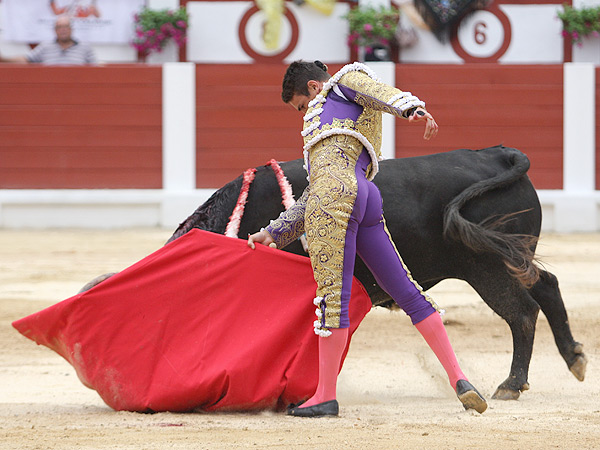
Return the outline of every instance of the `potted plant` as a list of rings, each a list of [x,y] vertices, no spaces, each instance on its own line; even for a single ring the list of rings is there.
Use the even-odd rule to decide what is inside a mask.
[[[583,38],[591,36],[600,37],[600,6],[596,7],[590,7],[574,8],[566,4],[563,7],[563,12],[558,12],[558,18],[562,21],[563,27],[562,36],[572,38],[572,43],[581,46]]]
[[[134,16],[135,34],[132,44],[140,53],[147,55],[153,52],[162,52],[168,42],[171,40],[179,47],[185,44],[188,26],[188,15],[185,8],[180,8],[176,10],[164,9],[156,10],[145,7],[138,13]]]
[[[399,20],[400,14],[398,10],[394,8],[386,8],[382,6],[378,8],[371,6],[363,7],[359,6],[353,8],[343,17],[347,19],[349,26],[349,33],[347,42],[352,50],[358,50],[360,56],[364,51],[364,59],[368,61],[386,60],[390,60],[390,51],[391,45],[395,43],[396,30]]]

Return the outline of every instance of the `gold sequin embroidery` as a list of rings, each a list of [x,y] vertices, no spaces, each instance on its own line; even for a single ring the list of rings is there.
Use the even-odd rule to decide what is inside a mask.
[[[355,167],[358,157],[362,151],[362,144],[355,138],[345,135],[333,135],[321,141],[310,150],[310,179],[311,191],[306,202],[305,225],[310,258],[317,286],[317,296],[325,299],[321,303],[323,326],[327,328],[338,328],[340,321],[345,239],[349,219],[352,213],[357,193],[357,182],[355,174]]]

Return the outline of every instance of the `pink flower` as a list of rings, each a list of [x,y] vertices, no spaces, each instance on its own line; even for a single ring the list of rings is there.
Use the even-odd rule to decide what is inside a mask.
[[[562,36],[565,37],[569,36],[569,33],[565,30],[562,31]]]
[[[187,27],[187,23],[185,22],[186,21],[180,20],[176,22],[176,25],[180,28],[185,28]]]
[[[577,31],[573,31],[571,35],[573,39],[577,40],[578,38],[579,40],[579,35]]]
[[[599,37],[600,35],[600,33],[597,31],[595,29],[592,33],[593,36],[595,37]]]
[[[363,28],[365,30],[363,31],[369,32],[373,30],[373,25],[368,23],[366,24],[365,24]]]

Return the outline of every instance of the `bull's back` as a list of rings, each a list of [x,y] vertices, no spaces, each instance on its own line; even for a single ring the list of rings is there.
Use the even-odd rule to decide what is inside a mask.
[[[385,214],[388,221],[411,223],[415,221],[438,225],[438,231],[442,227],[444,209],[452,200],[474,184],[494,178],[513,168],[514,157],[526,158],[522,153],[514,149],[502,147],[492,147],[480,150],[458,150],[425,156],[387,160],[380,163],[381,170],[374,180],[382,193]],[[519,179],[506,185],[494,188],[467,202],[462,212],[467,219],[479,222],[493,215],[513,213],[530,209],[534,212],[540,212],[539,201],[534,187],[525,173]],[[541,217],[529,217],[529,230],[518,230],[533,232],[541,223]],[[527,224],[519,224],[519,228]]]
[[[471,253],[463,243],[444,236],[444,213],[449,203],[475,186],[503,177],[510,170],[516,177],[515,181],[485,191],[467,201],[460,211],[461,215],[470,222],[477,223],[507,214],[527,211],[517,215],[503,227],[506,233],[538,235],[541,225],[541,210],[536,193],[526,173],[528,162],[525,156],[516,150],[502,147],[496,147],[477,151],[461,150],[418,157],[382,161],[380,172],[374,180],[382,193],[386,223],[399,250],[416,279],[427,286],[430,280],[433,284],[439,273],[452,273],[458,262]],[[515,169],[515,156],[521,167]]]

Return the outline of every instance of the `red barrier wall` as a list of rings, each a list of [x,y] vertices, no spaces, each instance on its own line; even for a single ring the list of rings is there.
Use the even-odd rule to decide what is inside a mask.
[[[396,86],[413,93],[425,101],[440,127],[439,135],[433,141],[423,141],[421,127],[414,129],[405,122],[397,122],[396,135],[397,157],[412,156],[461,148],[477,149],[501,144],[519,149],[528,155],[531,161],[530,177],[537,189],[561,189],[563,184],[562,163],[563,135],[563,65],[508,66],[491,64],[468,64],[464,65],[396,65]]]
[[[532,164],[529,174],[538,189],[562,189],[562,66],[507,66],[470,64],[466,65],[396,65],[396,85],[425,99],[441,128],[438,138],[429,142],[422,139],[423,126],[410,126],[403,120],[396,120],[396,139],[397,157],[421,155],[461,148],[475,149],[500,144],[518,148],[530,157]],[[285,65],[204,65],[197,68],[197,162],[197,180],[199,188],[220,186],[236,177],[247,168],[263,164],[271,158],[286,160],[301,157],[301,117],[280,101],[280,87]],[[334,73],[340,66],[332,66],[329,73]]]
[[[197,122],[197,186],[201,188],[219,187],[237,177],[247,168],[263,165],[273,158],[280,161],[290,160],[302,157],[302,139],[300,133],[302,126],[302,115],[294,111],[281,100],[281,82],[287,65],[277,64],[252,65],[198,65],[196,70]]]
[[[162,107],[161,92],[161,66],[45,67],[26,65],[3,65],[0,69],[0,188],[38,189],[51,188],[162,188],[161,130]]]
[[[1,65],[0,70],[0,188],[160,188],[162,183],[161,84],[161,67],[141,65],[94,67],[38,67],[22,65]],[[440,124],[440,135],[433,141],[423,141],[422,126],[409,126],[405,120],[396,120],[397,157],[410,156],[462,148],[479,148],[500,144],[518,148],[528,154],[532,162],[530,176],[538,189],[561,189],[562,182],[562,65],[536,66],[471,65],[396,65],[397,86],[424,99]],[[197,187],[216,189],[241,174],[247,168],[262,165],[272,158],[285,161],[302,156],[302,116],[280,101],[280,88],[285,66],[278,64],[255,64],[251,65],[197,65]],[[333,73],[341,67],[332,65],[329,72]]]

